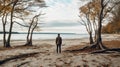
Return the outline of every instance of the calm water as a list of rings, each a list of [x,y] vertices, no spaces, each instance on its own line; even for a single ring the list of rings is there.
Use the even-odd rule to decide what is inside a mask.
[[[49,34],[33,34],[33,39],[55,39],[57,35],[58,34],[51,34],[47,33]],[[80,38],[84,38],[88,37],[88,34],[61,34],[61,37],[64,39],[69,39]],[[25,40],[27,35],[28,34],[12,34],[12,35],[11,39],[14,40]],[[0,40],[2,40],[3,34],[0,34]]]

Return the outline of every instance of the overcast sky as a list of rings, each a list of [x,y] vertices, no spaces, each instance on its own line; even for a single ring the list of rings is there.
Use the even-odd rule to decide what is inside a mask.
[[[67,32],[78,33],[85,32],[84,26],[81,26],[79,22],[78,23],[79,19],[79,16],[78,18],[79,13],[79,9],[80,5],[85,4],[83,3],[80,4],[79,1],[80,0],[45,0],[46,3],[48,7],[44,9],[44,12],[47,14],[43,17],[45,17],[44,19],[44,23],[46,23],[42,25],[42,29],[43,31],[62,32]]]

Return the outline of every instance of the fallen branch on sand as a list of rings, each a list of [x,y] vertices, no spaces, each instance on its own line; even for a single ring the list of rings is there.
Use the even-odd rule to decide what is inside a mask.
[[[89,52],[94,51],[99,49],[95,48],[97,46],[92,45],[94,46],[86,46],[82,48],[78,49],[71,50],[67,50],[64,52],[73,52],[77,51],[84,52]]]
[[[5,60],[0,60],[0,65],[1,65],[11,60],[18,59],[22,58],[29,57],[33,56],[39,53],[40,52],[33,52],[35,53],[30,53],[24,54],[13,56],[9,58],[3,59]]]
[[[29,63],[29,61],[25,62],[24,62],[17,66],[18,67],[20,67],[25,64]]]
[[[113,49],[108,49],[95,51],[91,52],[91,54],[100,53],[109,53],[120,52],[120,48],[111,48]]]

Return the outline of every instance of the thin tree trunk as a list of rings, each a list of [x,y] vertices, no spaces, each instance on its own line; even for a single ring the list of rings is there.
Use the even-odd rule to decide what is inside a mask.
[[[13,16],[15,5],[17,4],[18,0],[15,0],[11,11],[10,21],[11,23],[10,22],[10,27],[8,37],[6,44],[6,47],[10,47],[11,36],[12,32],[13,24]]]
[[[5,26],[3,26],[3,42],[5,48],[6,46],[6,35]]]
[[[6,43],[6,47],[10,47],[10,43],[12,30],[13,24],[13,10],[11,13],[11,20],[9,32],[7,42]]]
[[[97,30],[95,30],[94,41],[95,42],[97,42]]]
[[[32,38],[33,32],[37,25],[38,20],[38,16],[42,15],[40,14],[38,15],[36,15],[33,17],[28,30],[27,41],[28,42],[24,45],[28,46],[32,46]],[[36,22],[35,21],[35,18],[37,19]],[[35,23],[35,25],[33,25],[34,21]],[[33,26],[33,27],[32,29],[32,24]]]
[[[93,41],[92,32],[90,32],[89,36],[90,34],[89,41],[90,39],[90,44],[91,44],[95,43]]]
[[[5,10],[2,18],[3,30],[3,44],[5,48],[6,46],[6,29],[5,28],[6,20],[7,16],[6,18],[7,15],[5,14]],[[4,2],[4,7],[5,5],[5,0]]]
[[[30,30],[32,25],[30,23],[30,26],[28,30],[26,42],[25,46],[26,45],[28,45],[30,40],[29,41],[30,34]]]
[[[30,41],[30,46],[32,46],[32,37],[34,29],[37,27],[37,21],[34,27],[31,32]]]
[[[26,45],[26,46],[30,44],[30,34],[33,22],[34,22],[34,19],[32,19],[32,23],[31,21],[28,31],[27,37],[27,41],[25,45]]]
[[[5,14],[2,18],[3,30],[3,44],[5,48],[6,46],[6,33],[5,29],[6,31],[5,26]]]

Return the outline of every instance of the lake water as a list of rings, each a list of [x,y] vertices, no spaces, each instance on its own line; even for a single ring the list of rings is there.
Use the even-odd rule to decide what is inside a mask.
[[[33,34],[33,39],[37,40],[40,39],[55,39],[57,36],[57,34],[53,34],[49,33],[51,34],[48,33],[46,34]],[[88,37],[88,34],[63,34],[65,33],[61,34],[61,37],[64,39],[73,39],[78,38],[76,39],[80,38],[84,38]],[[26,40],[26,38],[27,34],[12,34],[12,35],[11,39],[14,40]],[[0,34],[0,40],[4,39],[3,38],[3,34]]]

